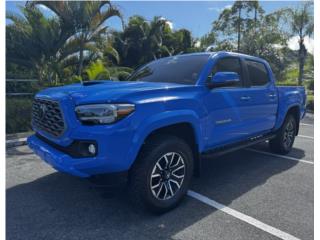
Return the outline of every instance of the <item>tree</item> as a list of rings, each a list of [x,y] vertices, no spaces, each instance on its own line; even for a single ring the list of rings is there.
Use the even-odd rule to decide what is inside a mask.
[[[241,50],[241,36],[247,29],[251,27],[253,21],[255,25],[258,22],[259,18],[264,12],[262,8],[259,5],[258,1],[244,1],[238,0],[234,2],[231,8],[227,8],[223,10],[223,11],[219,16],[218,20],[213,22],[213,32],[219,32],[223,33],[224,37],[228,36],[230,41],[234,42],[236,37],[237,47],[237,51],[240,52]],[[248,14],[254,10],[254,21]],[[221,41],[226,41],[226,38]]]
[[[301,8],[293,9],[287,9],[288,17],[291,28],[291,35],[294,36],[298,35],[299,52],[298,55],[299,67],[299,71],[298,84],[301,85],[303,80],[304,68],[305,62],[307,55],[307,50],[304,41],[306,36],[310,36],[313,34],[314,30],[314,26],[313,15],[311,11],[311,6],[314,4],[311,2],[307,2],[303,4]]]
[[[50,84],[56,84],[62,80],[66,81],[65,74],[71,75],[76,71],[81,74],[84,63],[88,64],[90,61],[102,58],[106,55],[111,56],[117,61],[119,61],[119,57],[117,53],[107,41],[102,41],[106,38],[108,31],[104,23],[109,18],[113,16],[120,16],[119,11],[111,6],[109,1],[99,2],[64,2],[60,1],[52,2],[27,2],[26,6],[21,8],[22,15],[8,12],[6,17],[12,21],[6,26],[7,32],[6,36],[7,48],[7,65],[16,64],[30,69],[34,69],[41,83],[48,80]],[[43,4],[50,8],[55,13],[54,16],[46,17],[37,6]],[[106,5],[108,8],[101,9]],[[79,14],[82,12],[87,12],[84,14]]]
[[[242,40],[242,52],[247,54],[256,56],[261,57],[267,60],[270,64],[277,78],[280,78],[287,63],[285,56],[288,53],[287,44],[289,37],[285,32],[279,25],[281,21],[282,12],[276,12],[266,15],[261,15],[258,21],[255,22],[254,19],[251,23],[247,23],[252,27],[248,27],[246,30]]]
[[[232,7],[223,11],[213,25],[213,32],[221,33],[224,35],[217,39],[211,50],[216,51],[216,50],[239,51],[243,53],[260,57],[268,60],[277,78],[281,78],[284,72],[283,70],[288,62],[286,56],[290,52],[287,48],[287,42],[289,38],[288,34],[283,30],[282,26],[283,22],[282,17],[285,13],[281,10],[266,15],[264,11],[257,1],[236,1]]]
[[[69,65],[67,60],[62,58],[59,51],[65,43],[61,40],[66,32],[61,31],[63,30],[62,23],[56,18],[47,19],[37,8],[31,7],[24,7],[26,8],[21,8],[22,16],[17,14],[7,13],[7,19],[9,19],[13,22],[6,26],[6,59],[7,63],[13,63],[31,69],[35,69],[41,84],[46,80],[50,82],[56,82],[63,66]]]
[[[172,31],[169,27],[166,27],[164,31],[163,38],[163,46],[164,46],[169,50],[170,54],[170,55],[174,55],[189,52],[189,51],[193,46],[193,39],[190,31],[186,29],[180,29],[176,31]]]
[[[159,58],[183,53],[192,52],[198,50],[194,46],[195,42],[190,31],[186,29],[172,30],[169,25],[167,20],[162,17],[156,16],[151,21],[147,21],[144,17],[136,15],[129,18],[129,21],[125,27],[123,32],[117,31],[112,34],[113,36],[112,44],[119,53],[120,59],[120,65],[122,65],[135,68],[148,62]]]
[[[163,45],[163,41],[164,29],[166,26],[166,20],[160,17],[156,17],[151,21],[149,22],[144,18],[140,16],[131,16],[128,23],[125,27],[123,32],[114,32],[113,37],[113,45],[119,53],[120,57],[120,63],[125,66],[132,67],[136,67],[145,63],[163,56],[164,55],[170,55],[170,53],[166,46]]]
[[[33,1],[28,3],[31,5],[36,5],[40,4],[45,6],[54,12],[69,30],[72,31],[72,36],[67,39],[68,47],[63,54],[68,55],[78,56],[78,67],[77,74],[81,75],[83,68],[85,53],[90,55],[99,52],[99,50],[96,46],[96,42],[107,33],[108,27],[104,23],[112,17],[119,17],[122,21],[122,16],[119,10],[110,3],[110,1]]]
[[[209,48],[215,44],[217,43],[217,36],[215,32],[212,31],[210,32],[209,33],[204,35],[204,36],[200,38],[200,46],[205,49]]]
[[[254,13],[253,19],[249,18],[247,20],[247,28],[254,28],[255,32],[259,21],[259,18],[260,20],[263,16],[263,15],[265,12],[262,8],[257,0],[253,0],[255,1],[250,1],[246,2],[246,7],[247,5],[248,11],[246,12],[250,13],[252,10]]]

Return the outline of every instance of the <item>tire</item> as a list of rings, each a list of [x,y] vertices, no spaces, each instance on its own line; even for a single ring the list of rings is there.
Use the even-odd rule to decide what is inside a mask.
[[[286,154],[290,152],[292,148],[295,139],[297,128],[297,124],[298,124],[295,118],[292,114],[288,114],[283,124],[277,134],[275,138],[269,141],[269,145],[272,152],[278,153],[281,154]]]
[[[193,174],[193,155],[189,145],[181,139],[170,135],[159,135],[154,137],[144,145],[138,157],[129,174],[129,191],[130,199],[134,204],[136,206],[141,207],[156,213],[163,213],[176,207],[181,202],[187,191]]]

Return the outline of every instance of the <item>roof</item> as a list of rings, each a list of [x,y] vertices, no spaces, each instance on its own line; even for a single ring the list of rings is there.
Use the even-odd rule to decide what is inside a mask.
[[[176,56],[185,56],[202,55],[208,55],[212,56],[218,54],[220,55],[221,54],[236,56],[248,58],[262,59],[261,58],[245,54],[236,52],[222,51],[218,51],[216,52],[202,52],[188,53],[177,55],[173,55]]]
[[[262,62],[266,63],[268,62],[259,57],[249,55],[241,53],[224,51],[218,51],[216,52],[198,52],[181,54],[170,56],[158,59],[158,60],[163,59],[165,59],[175,57],[193,56],[208,56],[208,58],[210,58],[218,55],[231,56],[242,57],[244,58],[253,60]]]

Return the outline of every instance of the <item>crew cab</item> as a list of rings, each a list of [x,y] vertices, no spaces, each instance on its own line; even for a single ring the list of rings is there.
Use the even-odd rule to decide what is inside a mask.
[[[125,81],[91,81],[65,86],[46,89],[36,94],[33,105],[32,116],[32,124],[35,134],[28,138],[29,147],[46,162],[59,171],[89,179],[105,175],[112,176],[121,175],[126,176],[131,201],[155,211],[163,212],[177,206],[187,192],[192,176],[200,173],[202,155],[217,155],[268,140],[271,150],[280,154],[287,154],[291,149],[299,129],[299,123],[305,113],[306,95],[303,87],[276,87],[275,78],[268,63],[260,58],[232,52],[206,52],[173,56],[160,59],[147,64],[139,68]]]

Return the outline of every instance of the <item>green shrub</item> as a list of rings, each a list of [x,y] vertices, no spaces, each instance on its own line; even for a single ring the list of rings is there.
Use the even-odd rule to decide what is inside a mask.
[[[31,98],[19,97],[7,97],[6,102],[6,133],[8,134],[21,132],[30,131],[31,129],[31,116],[32,100]]]
[[[309,84],[307,86],[308,90],[312,90],[313,92],[314,88],[314,80],[313,80],[307,83]]]
[[[306,104],[307,110],[309,110],[313,112],[314,110],[314,96],[312,95],[307,95],[307,106]]]
[[[87,75],[89,80],[97,80],[106,79],[110,79],[110,74],[106,67],[104,65],[102,61],[100,60],[96,60],[95,62],[91,62],[89,66],[85,69],[85,71]]]
[[[290,81],[286,80],[288,81],[278,81],[277,80],[276,85],[281,86],[297,86],[297,82],[295,81],[288,80]]]

